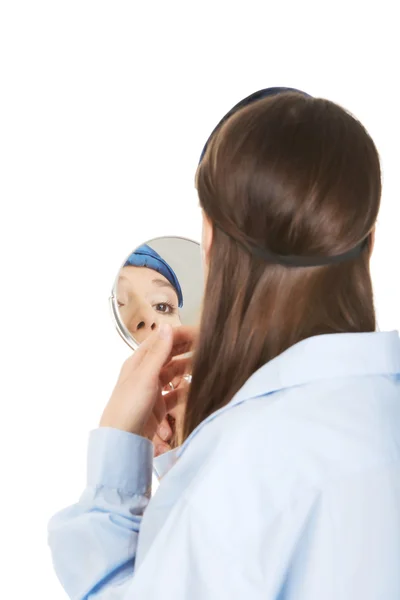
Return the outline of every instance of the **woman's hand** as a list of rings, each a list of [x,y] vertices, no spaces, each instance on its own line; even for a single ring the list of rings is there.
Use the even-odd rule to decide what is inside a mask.
[[[180,431],[181,433],[185,412],[185,401],[172,408],[158,426],[156,433],[152,436],[145,428],[142,435],[152,441],[154,448],[154,456],[156,457],[167,452],[180,445]],[[188,384],[183,379],[183,384],[188,391]]]
[[[191,374],[192,368],[192,356],[184,356],[174,358],[163,368],[160,374],[160,378],[164,388],[164,393],[174,394],[168,398],[168,405],[175,405],[168,413],[165,418],[161,421],[153,438],[146,431],[146,427],[143,435],[152,440],[155,451],[155,456],[168,452],[173,448],[181,444],[181,435],[186,407],[186,402],[189,389],[189,383],[186,376]],[[167,381],[169,385],[165,385]]]
[[[172,379],[166,380],[173,372],[175,377],[181,377],[183,362],[173,358],[191,350],[197,332],[195,328],[181,327],[174,330],[168,325],[164,325],[145,340],[131,357],[124,363],[118,380],[109,402],[105,409],[100,422],[100,427],[110,427],[153,438],[160,424],[169,412],[174,410],[184,396],[183,389],[176,389],[165,395],[161,394],[162,388]]]

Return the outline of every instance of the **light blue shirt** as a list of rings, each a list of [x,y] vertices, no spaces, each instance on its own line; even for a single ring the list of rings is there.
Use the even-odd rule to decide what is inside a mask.
[[[400,600],[400,341],[397,332],[387,333],[323,335],[300,342],[256,372],[227,406],[207,418],[179,449],[155,461],[162,482],[150,501],[153,451],[151,443],[141,437],[111,429],[98,429],[90,434],[87,487],[77,504],[58,513],[49,524],[49,538],[55,569],[64,588],[73,600]]]

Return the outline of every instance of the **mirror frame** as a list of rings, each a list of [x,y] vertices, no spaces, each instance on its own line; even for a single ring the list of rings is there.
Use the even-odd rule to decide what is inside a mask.
[[[193,243],[197,245],[201,252],[201,244],[197,241],[190,238],[179,236],[174,236],[161,236],[153,238],[136,246],[126,257],[119,268],[115,279],[113,285],[109,299],[112,319],[117,332],[123,341],[134,351],[138,349],[140,345],[133,337],[121,319],[119,313],[116,294],[117,285],[120,272],[129,256],[133,252],[143,244],[149,244],[153,241],[167,238],[170,239],[177,239]]]

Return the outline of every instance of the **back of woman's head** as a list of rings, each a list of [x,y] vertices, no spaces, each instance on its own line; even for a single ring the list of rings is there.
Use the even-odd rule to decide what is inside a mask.
[[[375,317],[369,267],[371,236],[379,209],[381,190],[380,165],[375,145],[362,125],[342,108],[327,100],[311,98],[298,93],[285,93],[274,97],[259,100],[230,116],[213,134],[197,172],[197,185],[200,203],[213,231],[199,342],[194,361],[192,383],[187,405],[183,437],[187,437],[202,420],[226,404],[257,369],[296,343],[308,337],[328,333],[375,331]],[[263,249],[278,255],[333,257],[353,249],[367,239],[357,257],[337,264],[304,267],[283,265],[259,256]]]

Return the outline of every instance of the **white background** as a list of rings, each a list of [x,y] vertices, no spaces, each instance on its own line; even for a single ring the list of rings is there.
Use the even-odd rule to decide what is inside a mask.
[[[84,485],[87,432],[96,425],[128,350],[113,329],[108,310],[108,297],[118,265],[135,244],[159,235],[179,235],[200,239],[200,216],[193,184],[196,165],[202,146],[215,124],[233,104],[259,88],[280,85],[296,87],[343,104],[360,118],[372,134],[381,153],[384,176],[384,195],[373,266],[380,329],[400,328],[399,233],[399,47],[395,2],[364,3],[352,2],[224,2],[216,0],[198,2],[50,1],[3,0],[0,9],[0,135],[1,353],[1,564],[0,598],[60,600],[65,597],[54,576],[46,543],[46,524],[53,512],[78,499]]]

